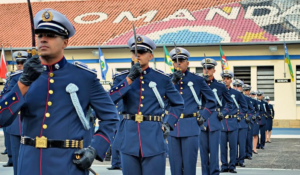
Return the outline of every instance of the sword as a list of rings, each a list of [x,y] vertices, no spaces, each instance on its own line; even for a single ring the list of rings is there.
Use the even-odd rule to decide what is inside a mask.
[[[179,70],[179,64],[177,51],[177,47],[175,42],[173,40],[174,43],[176,56],[177,67],[176,70]]]
[[[207,63],[206,54],[204,52],[205,65],[205,73],[207,76]]]
[[[30,0],[27,0],[29,12],[31,27],[32,43],[32,48],[31,52],[30,50],[26,51],[28,52],[28,58],[30,58],[34,55],[38,54],[35,47],[36,47],[35,38],[34,23],[32,11],[32,9],[31,5]]]
[[[134,23],[132,23],[133,30],[135,43],[135,59],[132,60],[131,64],[133,65],[138,61],[137,48],[137,39],[135,27]]]
[[[72,55],[72,59],[74,65],[74,57]]]
[[[237,108],[239,109],[238,103],[237,102],[235,98],[235,95],[233,94],[232,93],[231,97],[233,100]]]
[[[12,71],[14,71],[14,61],[12,49],[11,45],[10,44],[10,49],[12,60],[12,65],[13,63],[12,67]]]

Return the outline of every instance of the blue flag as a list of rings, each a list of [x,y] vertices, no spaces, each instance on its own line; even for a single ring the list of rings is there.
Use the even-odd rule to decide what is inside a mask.
[[[105,81],[106,81],[106,77],[105,79],[108,70],[108,66],[106,62],[103,54],[100,48],[100,45],[99,48],[99,52],[98,50],[99,54],[99,60],[101,72],[102,79]]]

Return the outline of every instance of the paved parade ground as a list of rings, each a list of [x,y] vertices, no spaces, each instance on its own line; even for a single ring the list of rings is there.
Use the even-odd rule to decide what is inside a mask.
[[[237,167],[238,174],[245,175],[300,175],[300,129],[274,129],[273,134],[272,143],[267,143],[264,150],[257,149],[259,154],[253,156],[253,160],[246,160],[245,162],[246,168],[241,168]],[[94,170],[101,175],[105,174],[112,175],[119,175],[123,174],[119,170],[109,171],[105,169],[110,166],[110,161],[103,162],[95,161],[93,167]],[[3,168],[2,166],[7,160],[7,156],[0,155],[0,175],[13,175],[12,168]],[[4,151],[3,140],[3,133],[0,129],[0,152]],[[198,156],[198,162],[197,175],[201,173],[201,166],[199,155]],[[167,158],[167,163],[166,174],[170,175],[170,171],[169,164]]]

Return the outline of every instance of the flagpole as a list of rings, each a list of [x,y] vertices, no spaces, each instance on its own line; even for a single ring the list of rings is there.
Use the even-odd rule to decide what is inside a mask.
[[[223,72],[223,68],[222,59],[220,55],[220,59],[221,65],[220,63],[221,67],[221,74]],[[221,38],[219,41],[219,46],[221,49]]]
[[[285,65],[285,56],[287,55],[284,54],[284,61],[283,59],[284,67],[284,78],[286,78],[286,74]],[[284,51],[285,53],[285,45],[286,47],[285,38],[285,32],[284,35]]]
[[[164,68],[165,70],[164,71],[166,72],[166,54],[164,50]],[[163,51],[164,49],[164,42],[163,44]]]

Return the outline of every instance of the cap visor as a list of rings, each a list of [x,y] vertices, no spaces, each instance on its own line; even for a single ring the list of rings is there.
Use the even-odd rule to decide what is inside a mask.
[[[53,32],[54,33],[61,36],[68,36],[63,33],[59,32],[59,31],[52,28],[45,27],[41,27],[37,29],[35,29],[35,32],[36,34],[41,33]]]

